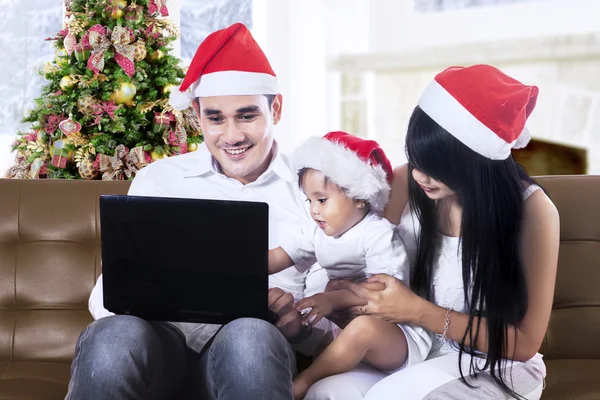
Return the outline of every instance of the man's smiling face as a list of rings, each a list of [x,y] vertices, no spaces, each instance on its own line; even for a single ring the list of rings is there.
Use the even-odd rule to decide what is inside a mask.
[[[194,105],[199,116],[205,143],[208,149],[219,164],[224,174],[245,184],[255,181],[268,167],[271,160],[271,153],[273,145],[273,127],[280,121],[282,96],[277,94],[270,107],[267,97],[263,95],[251,95],[249,96],[220,96],[199,98]]]

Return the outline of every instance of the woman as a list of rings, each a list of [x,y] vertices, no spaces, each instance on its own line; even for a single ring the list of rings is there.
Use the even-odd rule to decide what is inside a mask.
[[[406,141],[409,164],[396,170],[391,201],[385,216],[399,224],[414,266],[410,288],[392,277],[377,275],[370,280],[387,286],[382,292],[373,291],[349,282],[340,283],[367,301],[366,305],[350,310],[355,314],[370,314],[390,322],[419,325],[434,333],[434,345],[427,361],[407,368],[385,378],[373,386],[364,397],[368,400],[439,398],[471,398],[484,399],[517,398],[539,399],[542,390],[545,368],[538,350],[545,334],[550,316],[556,275],[559,241],[559,217],[555,207],[546,195],[511,157],[511,149],[524,146],[528,140],[525,122],[535,106],[538,91],[536,87],[524,85],[491,66],[478,65],[466,68],[450,68],[439,74],[423,95],[410,120]]]

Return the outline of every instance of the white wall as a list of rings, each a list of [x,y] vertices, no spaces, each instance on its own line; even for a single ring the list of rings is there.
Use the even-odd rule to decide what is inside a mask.
[[[326,62],[326,25],[322,7],[323,2],[319,0],[296,1],[292,0],[253,0],[253,35],[267,56],[280,81],[280,89],[284,99],[283,115],[281,123],[276,127],[276,137],[283,152],[290,152],[307,137],[326,134],[330,125],[328,106],[328,84]]]
[[[483,6],[440,13],[420,13],[414,10],[413,0],[375,0],[370,2],[372,6],[370,14],[371,30],[370,51],[376,53],[449,44],[456,44],[470,42],[479,42],[583,33],[597,31],[600,26],[600,0],[542,0],[493,6]]]

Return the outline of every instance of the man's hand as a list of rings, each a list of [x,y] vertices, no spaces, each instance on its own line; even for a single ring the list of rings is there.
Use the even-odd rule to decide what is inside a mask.
[[[301,323],[301,319],[299,314],[294,307],[294,299],[292,295],[278,288],[270,288],[268,294],[268,299],[269,309],[278,315],[279,319],[275,325],[287,339],[292,339],[300,333],[302,327]]]

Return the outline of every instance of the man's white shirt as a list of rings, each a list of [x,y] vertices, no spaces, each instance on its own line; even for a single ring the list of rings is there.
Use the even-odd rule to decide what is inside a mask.
[[[138,196],[250,201],[269,203],[269,248],[277,248],[287,235],[292,235],[311,221],[307,204],[297,185],[297,175],[290,167],[287,159],[277,151],[277,146],[274,142],[274,156],[268,169],[254,182],[245,185],[221,173],[217,164],[205,145],[201,145],[196,152],[160,160],[149,165],[138,172],[130,187],[128,194]],[[327,274],[317,265],[307,272],[301,273],[294,268],[290,268],[269,277],[269,287],[278,287],[292,294],[296,300],[309,295],[323,291],[327,281]],[[95,320],[112,314],[103,306],[102,276],[101,274],[89,298],[89,309]],[[315,346],[329,328],[327,323],[317,328],[309,347]],[[198,335],[199,343],[187,343],[194,348],[201,347],[215,329],[209,329],[205,335]],[[176,324],[185,331],[209,328],[196,324]],[[202,259],[203,253],[196,256]],[[301,349],[307,353],[311,350]],[[318,333],[320,327],[322,334]]]

